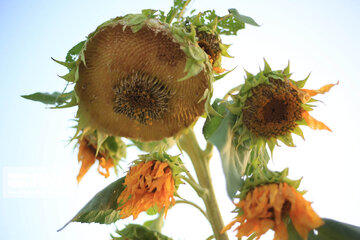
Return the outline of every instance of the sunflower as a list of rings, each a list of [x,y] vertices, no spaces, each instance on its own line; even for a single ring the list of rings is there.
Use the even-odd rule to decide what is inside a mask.
[[[232,90],[227,96],[231,96],[234,101],[226,103],[227,108],[237,117],[234,129],[238,137],[237,141],[240,146],[244,141],[251,139],[251,145],[264,146],[267,144],[272,152],[278,140],[289,146],[295,146],[293,142],[291,134],[293,133],[304,137],[299,125],[305,125],[313,129],[323,129],[331,131],[325,124],[315,119],[309,115],[309,111],[313,110],[309,103],[317,101],[311,97],[318,94],[322,94],[329,91],[335,84],[328,84],[317,90],[313,90],[303,89],[308,77],[304,80],[298,81],[290,80],[289,65],[283,70],[273,71],[265,60],[265,68],[255,76],[248,72],[244,84]],[[232,91],[237,91],[237,94],[232,94]]]
[[[255,235],[257,240],[270,229],[274,229],[275,233],[274,240],[287,240],[288,238],[287,225],[290,218],[296,230],[301,237],[306,240],[309,232],[310,231],[320,226],[324,223],[311,207],[311,203],[304,199],[301,193],[297,192],[296,189],[285,182],[280,183],[275,183],[258,186],[247,193],[244,199],[235,204],[238,212],[240,212],[236,219],[227,225],[222,231],[224,232],[232,228],[237,223],[241,224],[236,227],[237,235],[239,239],[244,236]]]
[[[121,218],[126,218],[132,215],[135,220],[141,212],[146,211],[152,207],[158,210],[159,212],[164,208],[165,217],[169,207],[175,204],[174,194],[178,186],[181,182],[180,177],[178,174],[180,168],[176,166],[180,160],[176,157],[171,158],[169,155],[156,153],[149,155],[143,155],[140,160],[135,162],[135,163],[130,169],[127,175],[126,175],[124,184],[125,188],[117,199],[119,206],[118,210],[120,211]]]
[[[188,126],[204,113],[206,100],[211,91],[211,65],[206,55],[195,41],[195,32],[189,33],[183,26],[173,27],[156,19],[150,18],[143,14],[131,14],[124,17],[115,18],[99,26],[96,31],[90,34],[81,51],[79,59],[75,68],[77,73],[75,90],[78,97],[78,117],[86,121],[89,126],[105,134],[130,138],[142,141],[154,141],[173,136]]]
[[[95,162],[96,160],[100,161],[97,169],[99,173],[106,178],[110,176],[109,168],[114,168],[116,173],[116,167],[120,159],[126,156],[126,147],[120,138],[108,137],[102,144],[98,144],[96,133],[91,131],[81,135],[83,136],[78,140],[79,149],[78,154],[78,161],[81,162],[81,167],[78,174],[77,179],[78,184],[90,168]]]
[[[221,59],[222,55],[228,57],[230,57],[226,51],[229,46],[222,44],[221,37],[220,39],[219,35],[207,28],[204,28],[207,30],[198,30],[196,31],[196,35],[198,39],[198,44],[205,52],[208,56],[210,62],[213,67],[213,71],[217,74],[221,74],[222,73],[226,70],[221,67]]]

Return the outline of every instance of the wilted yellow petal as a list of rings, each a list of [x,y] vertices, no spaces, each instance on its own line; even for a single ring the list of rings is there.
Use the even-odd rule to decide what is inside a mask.
[[[79,183],[83,177],[94,163],[95,163],[95,150],[89,146],[88,145],[87,141],[84,139],[83,139],[79,141],[80,146],[79,147],[78,157],[78,161],[81,162],[81,167],[77,177],[77,182]]]
[[[323,94],[327,92],[334,86],[339,84],[339,80],[336,84],[329,84],[325,85],[319,89],[315,90],[305,89],[300,89],[292,85],[294,89],[295,88],[298,92],[300,100],[301,98],[302,103],[304,103],[308,102],[311,98],[312,97],[318,94]]]
[[[213,69],[216,74],[220,74],[224,72],[225,71],[227,70],[220,67],[213,67]]]
[[[237,208],[241,208],[243,214],[238,216],[235,220],[222,229],[222,233],[232,228],[237,223],[240,225],[234,228],[237,232],[236,236],[240,239],[244,236],[255,234],[257,240],[270,229],[274,229],[275,233],[274,240],[288,240],[287,224],[284,220],[289,216],[291,219],[297,232],[305,239],[309,231],[322,225],[323,223],[320,217],[313,210],[310,203],[303,198],[302,194],[298,192],[291,186],[286,183],[275,183],[256,187],[255,189],[247,193],[246,198],[235,204]],[[258,205],[264,201],[268,204],[262,208],[262,212],[259,211]]]
[[[230,230],[233,225],[239,221],[236,219],[232,221],[221,230],[221,234],[225,233],[226,231]]]
[[[319,94],[323,94],[327,92],[334,86],[339,84],[339,80],[336,84],[330,84],[324,85],[324,86],[317,90],[301,89],[303,91],[309,94],[311,97],[316,95]]]
[[[106,160],[104,157],[102,157],[99,159],[98,172],[106,178],[109,177],[110,173],[109,174],[109,169],[112,167],[114,167],[113,162],[114,161],[110,158]],[[105,173],[101,171],[101,168],[105,169],[106,172]]]
[[[175,204],[174,194],[175,190],[175,185],[171,170],[168,164],[164,162],[153,160],[154,161],[142,162],[130,168],[130,170],[125,179],[124,186],[126,186],[124,190],[120,195],[117,201],[122,205],[119,207],[121,218],[126,218],[132,215],[135,220],[140,213],[149,209],[150,207],[157,206],[159,211],[164,207],[165,217],[169,206]]]
[[[315,130],[322,130],[324,129],[332,132],[332,130],[323,123],[324,122],[319,121],[312,117],[310,115],[307,111],[304,111],[302,115],[304,119],[309,127]]]
[[[301,194],[297,194],[296,196],[296,200],[294,204],[292,204],[291,209],[289,215],[292,220],[294,227],[301,237],[306,240],[308,234],[310,230],[317,228],[325,223],[322,220],[315,212],[312,208],[310,202],[306,201],[302,195]]]

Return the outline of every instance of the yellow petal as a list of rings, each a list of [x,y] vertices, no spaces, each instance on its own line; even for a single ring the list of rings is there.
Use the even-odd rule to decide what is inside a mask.
[[[77,177],[77,182],[79,183],[83,177],[94,163],[95,163],[95,154],[94,150],[90,147],[88,145],[86,140],[84,139],[79,141],[80,144],[79,149],[78,157],[78,161],[81,162],[81,167]]]
[[[221,74],[222,73],[227,70],[220,67],[213,67],[213,71],[217,74]]]
[[[109,168],[113,167],[114,166],[113,164],[113,160],[111,159],[106,160],[104,157],[102,157],[99,159],[98,172],[106,178],[109,177],[110,173],[109,172]],[[105,169],[106,172],[105,173],[101,171],[101,168]]]
[[[300,90],[304,91],[310,95],[311,97],[316,95],[319,94],[323,94],[327,92],[334,86],[339,84],[339,80],[336,84],[329,84],[325,85],[319,89],[317,90],[302,89]]]
[[[223,234],[227,231],[231,229],[234,224],[237,223],[237,219],[236,219],[232,221],[223,228],[220,233]]]
[[[312,117],[310,115],[307,111],[304,111],[302,115],[302,116],[306,122],[309,127],[315,130],[320,130],[324,129],[329,131],[332,132],[330,128],[326,126],[323,122],[319,121]]]
[[[336,84],[329,84],[325,85],[319,89],[315,90],[305,89],[297,89],[299,93],[299,96],[302,102],[304,103],[308,102],[311,98],[312,97],[318,94],[323,94],[327,92],[334,86],[339,84],[339,80]]]

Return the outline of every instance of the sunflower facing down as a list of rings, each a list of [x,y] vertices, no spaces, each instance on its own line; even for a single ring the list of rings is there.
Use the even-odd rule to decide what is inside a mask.
[[[247,76],[244,84],[234,89],[239,92],[236,94],[229,93],[233,100],[233,102],[226,105],[229,110],[234,114],[238,116],[235,125],[235,131],[239,137],[238,141],[240,146],[244,141],[251,139],[252,145],[263,146],[267,143],[272,153],[278,139],[289,146],[294,146],[291,133],[303,136],[302,131],[298,125],[306,125],[313,129],[323,129],[331,131],[325,124],[315,119],[309,115],[309,111],[311,111],[313,106],[307,103],[317,101],[311,98],[318,94],[322,94],[327,92],[336,84],[328,84],[317,90],[302,89],[308,79],[300,81],[295,81],[290,78],[289,65],[283,70],[273,71],[265,60],[265,68],[255,76],[247,72]]]
[[[236,236],[240,239],[244,236],[248,236],[254,234],[258,239],[270,229],[273,229],[275,233],[274,240],[287,240],[288,238],[287,226],[290,218],[296,230],[301,237],[306,240],[309,232],[310,231],[320,226],[324,223],[311,207],[311,203],[305,200],[301,193],[297,192],[295,188],[284,182],[280,183],[273,183],[255,187],[255,188],[247,193],[245,198],[235,204],[239,214],[236,219],[226,226],[222,231],[224,232],[230,229],[237,223],[241,224],[235,228],[237,232]]]
[[[126,156],[126,147],[120,138],[108,137],[100,147],[97,140],[96,132],[90,132],[80,134],[82,137],[78,141],[79,148],[78,155],[78,162],[81,162],[81,167],[78,174],[77,179],[78,184],[90,168],[95,162],[97,160],[99,161],[98,172],[106,178],[110,175],[109,169],[114,168],[116,173],[116,168],[118,163],[120,159]]]
[[[165,217],[169,207],[175,205],[174,193],[181,182],[179,174],[181,171],[177,165],[180,160],[176,157],[171,157],[166,154],[153,153],[155,154],[140,156],[141,159],[134,164],[130,169],[127,175],[126,175],[124,184],[125,188],[118,198],[118,201],[121,218],[126,218],[132,215],[135,220],[141,212],[146,211],[150,208],[153,207],[160,212],[164,208]]]
[[[124,17],[115,18],[100,26],[90,35],[84,45],[77,62],[76,69],[78,75],[75,88],[79,105],[78,117],[87,121],[89,126],[106,134],[114,136],[120,136],[142,141],[154,141],[173,136],[194,122],[205,110],[205,103],[211,91],[211,65],[206,54],[197,44],[195,38],[195,32],[189,34],[183,26],[174,27],[160,21],[141,14],[131,14]]]

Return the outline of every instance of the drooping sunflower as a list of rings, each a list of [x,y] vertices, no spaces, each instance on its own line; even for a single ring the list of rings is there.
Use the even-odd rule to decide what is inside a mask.
[[[140,160],[134,162],[127,175],[126,175],[124,184],[125,188],[118,198],[119,209],[121,218],[126,218],[132,215],[135,220],[141,212],[146,211],[151,208],[157,209],[159,213],[164,208],[165,217],[169,207],[175,204],[174,194],[180,183],[182,183],[179,174],[183,171],[179,166],[180,160],[176,157],[171,157],[167,154],[153,153],[154,154],[140,156]]]
[[[96,131],[88,131],[87,133],[81,134],[81,138],[78,139],[79,150],[78,153],[78,162],[81,162],[81,167],[78,174],[77,179],[78,184],[90,168],[95,162],[97,160],[99,161],[98,172],[106,178],[110,176],[109,168],[114,168],[116,173],[118,162],[126,156],[126,147],[120,138],[112,137],[108,137],[101,145],[97,140]]]
[[[239,146],[245,141],[250,139],[251,145],[264,146],[267,144],[272,152],[278,140],[289,146],[294,146],[291,134],[293,133],[304,137],[299,125],[305,125],[313,129],[323,129],[331,131],[325,124],[315,119],[309,115],[309,111],[313,110],[309,103],[317,101],[311,97],[328,92],[335,84],[329,84],[324,86],[317,90],[302,89],[308,78],[300,81],[295,81],[291,79],[289,65],[283,70],[273,71],[265,60],[265,68],[256,75],[246,72],[247,76],[244,84],[236,88],[237,94],[228,93],[233,98],[233,102],[226,105],[231,112],[238,116],[235,125],[235,131],[237,131],[238,141]]]
[[[99,26],[96,31],[90,34],[82,49],[81,56],[75,67],[78,75],[75,88],[79,106],[78,117],[86,119],[89,126],[109,135],[120,136],[146,141],[158,140],[174,135],[191,124],[204,112],[205,102],[210,92],[211,66],[204,51],[196,44],[195,33],[188,33],[185,28],[171,26],[156,19],[149,18],[142,14],[132,14],[124,17],[115,18]]]
[[[300,184],[300,180],[294,181],[287,178],[288,168],[281,172],[272,172],[265,167],[262,171],[258,170],[249,178],[245,182],[238,196],[239,200],[235,205],[236,207],[235,212],[238,213],[237,217],[221,231],[224,232],[230,229],[236,224],[238,224],[235,229],[237,232],[236,236],[240,239],[244,236],[248,236],[252,235],[258,239],[270,229],[274,230],[275,233],[274,240],[285,240],[289,239],[287,230],[287,226],[291,221],[296,230],[301,237],[306,240],[309,232],[323,224],[322,220],[311,207],[311,203],[306,200],[301,193],[296,190]]]

